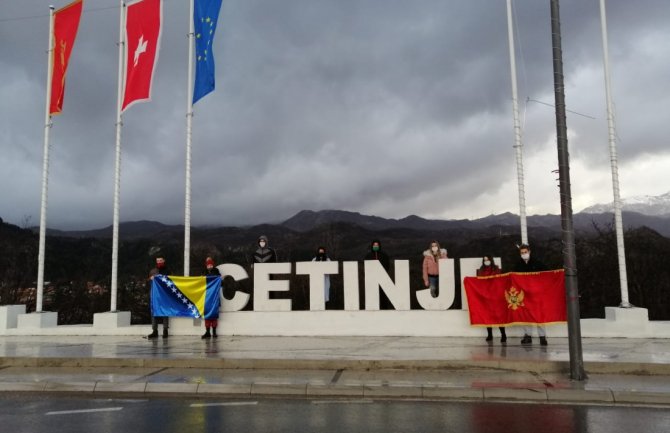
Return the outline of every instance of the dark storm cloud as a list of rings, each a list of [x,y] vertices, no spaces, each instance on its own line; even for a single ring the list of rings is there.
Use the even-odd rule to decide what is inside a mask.
[[[290,1],[224,1],[216,37],[217,90],[195,105],[193,140],[193,224],[247,224],[281,220],[302,209],[340,208],[398,218],[412,213],[430,217],[475,216],[515,209],[513,136],[505,1],[294,0]],[[111,0],[88,0],[69,69],[64,114],[53,120],[48,225],[65,228],[96,227],[111,224],[117,77],[118,2]],[[135,105],[124,114],[121,198],[121,220],[153,219],[168,223],[183,222],[188,2],[165,0],[162,44],[150,103]],[[38,222],[41,179],[47,18],[13,19],[47,14],[47,3],[37,0],[0,3],[0,125],[4,134],[0,140],[3,190],[0,217],[17,223],[26,215]],[[670,6],[661,0],[630,1],[608,1],[613,89],[618,112],[621,159],[629,164],[646,154],[668,155],[661,128],[667,103],[668,31],[664,20]],[[563,0],[561,8],[568,108],[597,118],[569,115],[572,156],[607,169],[607,144],[598,1]],[[555,131],[553,109],[534,101],[553,103],[549,1],[515,0],[519,100],[524,123],[524,152],[529,161],[556,157],[544,154]],[[552,178],[528,181],[541,199],[556,192]],[[535,208],[546,212],[543,200]]]

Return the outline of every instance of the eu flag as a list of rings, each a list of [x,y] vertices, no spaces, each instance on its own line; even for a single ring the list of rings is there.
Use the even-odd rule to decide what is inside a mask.
[[[184,317],[203,318],[208,319],[217,317],[220,306],[220,298],[221,276],[188,277],[176,276],[157,275],[152,279],[151,298],[151,308],[153,316]]]
[[[196,71],[193,98],[194,105],[198,100],[214,90],[215,86],[215,65],[212,46],[222,0],[194,0],[194,9],[195,50],[196,62]]]

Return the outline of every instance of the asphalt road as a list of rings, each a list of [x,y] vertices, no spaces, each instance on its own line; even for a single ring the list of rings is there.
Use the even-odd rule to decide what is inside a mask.
[[[346,432],[385,433],[395,432],[522,433],[620,433],[640,432],[649,433],[666,433],[670,431],[670,414],[669,410],[644,407],[559,405],[409,401],[269,399],[231,399],[209,400],[185,399],[97,399],[24,394],[19,396],[3,395],[0,399],[0,432],[33,433],[58,432],[76,433],[141,432],[179,433],[210,432],[318,432],[337,433]]]

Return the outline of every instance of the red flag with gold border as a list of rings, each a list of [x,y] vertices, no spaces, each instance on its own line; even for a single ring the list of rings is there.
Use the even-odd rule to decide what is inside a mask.
[[[62,113],[63,102],[65,90],[65,80],[69,60],[76,37],[80,20],[83,4],[83,0],[75,0],[75,1],[60,9],[54,13],[54,45],[52,54],[53,56],[53,68],[51,72],[51,94],[49,110],[50,115]]]
[[[510,273],[486,277],[466,277],[464,281],[468,304],[471,324],[483,326],[500,326],[526,324],[542,324],[561,323],[567,321],[564,275],[564,270],[555,270],[542,272],[522,273]]]

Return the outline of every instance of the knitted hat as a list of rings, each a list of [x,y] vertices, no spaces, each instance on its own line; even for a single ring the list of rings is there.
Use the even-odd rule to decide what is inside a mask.
[[[212,266],[214,265],[214,261],[211,257],[207,257],[206,262],[205,261],[206,265],[207,266],[212,265]]]

